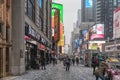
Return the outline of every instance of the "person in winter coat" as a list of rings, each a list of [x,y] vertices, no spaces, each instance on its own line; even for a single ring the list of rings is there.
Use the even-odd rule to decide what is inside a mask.
[[[76,61],[77,67],[79,64],[79,59],[80,58],[76,57]]]
[[[43,58],[45,57],[41,58],[41,69],[43,70],[44,69],[45,70],[46,69],[45,58]]]
[[[74,67],[75,62],[75,58],[73,56],[72,61]]]
[[[69,71],[70,67],[70,61],[71,63],[69,56],[67,56],[65,60],[66,71]]]
[[[110,68],[109,67],[107,63],[106,62],[102,62],[100,66],[101,67],[97,67],[99,68],[95,70],[95,72],[96,80],[99,80],[100,77],[101,80],[105,80],[105,77],[104,77],[106,69]]]
[[[95,56],[93,56],[91,62],[93,64],[91,64],[93,68],[93,76],[94,74],[95,70],[98,64],[98,58]]]

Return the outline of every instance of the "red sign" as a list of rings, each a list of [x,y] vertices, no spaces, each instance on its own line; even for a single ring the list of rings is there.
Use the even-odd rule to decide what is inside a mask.
[[[40,44],[39,49],[41,50],[45,50],[45,46],[42,44]]]

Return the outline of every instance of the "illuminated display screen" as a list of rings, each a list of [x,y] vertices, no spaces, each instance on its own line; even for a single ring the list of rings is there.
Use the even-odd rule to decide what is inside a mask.
[[[64,32],[63,23],[63,5],[61,4],[56,3],[52,3],[52,25],[53,29],[55,25],[54,24],[54,19],[53,21],[54,17],[55,11],[57,8],[60,12],[60,39],[58,43],[58,46],[64,46],[64,42],[63,38],[64,40],[64,35],[63,30]]]
[[[90,40],[100,39],[104,39],[104,24],[97,24],[93,26],[90,31]]]
[[[93,0],[85,0],[85,4],[86,8],[88,8],[92,7],[93,3]]]

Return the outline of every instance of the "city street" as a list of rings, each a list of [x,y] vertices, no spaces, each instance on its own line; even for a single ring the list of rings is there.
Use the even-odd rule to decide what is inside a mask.
[[[71,65],[70,71],[65,71],[65,70],[62,64],[58,63],[60,64],[58,64],[54,66],[50,64],[51,65],[48,65],[46,70],[31,70],[20,76],[8,77],[1,80],[95,80],[95,78],[92,74],[92,69],[87,67],[85,67],[81,65],[77,66],[78,65],[72,66]]]

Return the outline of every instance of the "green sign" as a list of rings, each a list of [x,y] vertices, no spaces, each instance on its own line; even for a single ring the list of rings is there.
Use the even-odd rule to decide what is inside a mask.
[[[60,20],[63,24],[63,5],[61,4],[56,3],[52,3],[52,16],[54,16],[55,10],[55,9],[59,9],[60,11]]]

